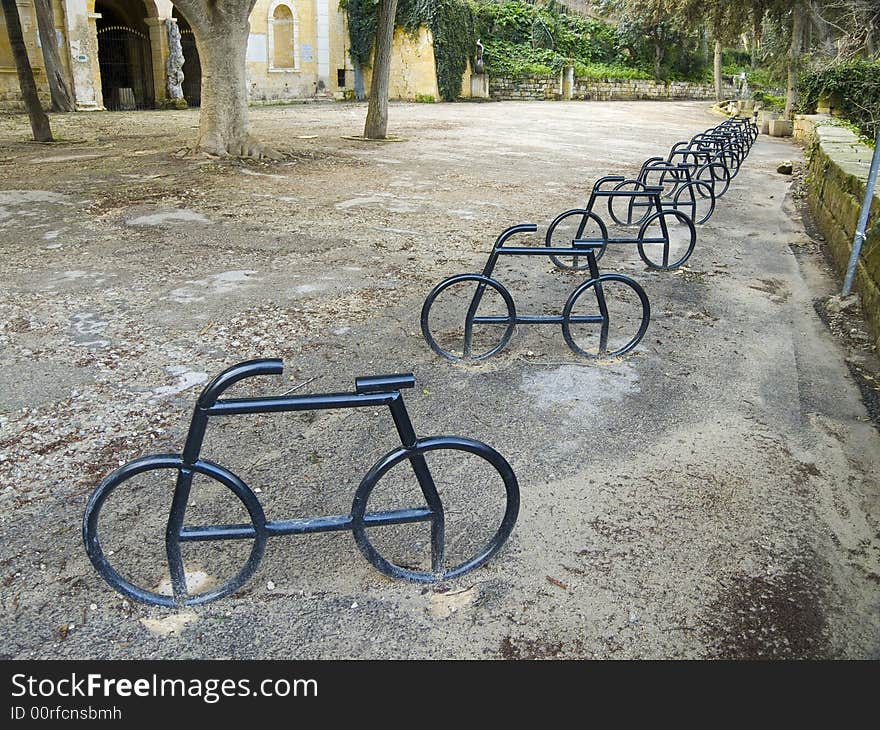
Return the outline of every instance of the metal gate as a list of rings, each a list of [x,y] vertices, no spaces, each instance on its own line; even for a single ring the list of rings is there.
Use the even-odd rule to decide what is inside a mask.
[[[191,29],[180,28],[181,46],[184,59],[183,70],[184,77],[182,88],[184,96],[190,107],[199,107],[201,95],[201,65],[194,35]]]
[[[121,110],[152,109],[155,105],[151,51],[149,39],[146,35],[134,29],[123,26],[112,26],[97,30],[100,73],[105,108],[112,111]]]

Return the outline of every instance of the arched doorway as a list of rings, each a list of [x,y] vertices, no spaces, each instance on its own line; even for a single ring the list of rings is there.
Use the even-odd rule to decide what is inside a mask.
[[[96,20],[98,52],[102,91],[105,109],[113,110],[151,109],[155,107],[155,96],[153,80],[153,71],[149,31],[144,21],[145,9],[142,0],[97,0],[94,11],[102,16]]]
[[[175,6],[173,16],[177,21],[181,36],[181,44],[184,61],[182,70],[184,75],[182,90],[189,107],[199,107],[201,96],[201,65],[194,35],[188,22]]]

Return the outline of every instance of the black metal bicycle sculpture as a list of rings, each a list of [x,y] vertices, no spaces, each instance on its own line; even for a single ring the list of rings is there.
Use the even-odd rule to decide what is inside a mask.
[[[604,250],[605,240],[575,240],[568,246],[553,247],[504,245],[515,234],[536,232],[535,224],[522,224],[507,229],[497,238],[482,273],[459,274],[443,280],[428,294],[421,311],[421,327],[424,338],[435,353],[453,361],[474,362],[484,360],[500,352],[509,342],[517,324],[560,324],[565,342],[575,353],[590,358],[616,357],[630,351],[643,337],[650,321],[650,307],[647,295],[637,281],[618,273],[599,274],[596,250]],[[560,315],[547,314],[531,315],[517,313],[511,293],[492,275],[501,256],[549,256],[555,261],[571,259],[585,261],[591,277],[571,291]]]
[[[613,187],[614,191],[628,190],[643,191],[653,188],[660,188],[661,205],[664,209],[683,210],[695,225],[702,225],[708,221],[715,209],[716,202],[715,187],[712,180],[701,179],[702,170],[698,168],[695,173],[694,166],[686,163],[672,163],[657,156],[644,162],[636,178],[624,180]],[[623,199],[613,196],[608,198],[608,212],[614,222],[623,226],[641,225],[656,209],[656,201],[635,196]]]
[[[640,257],[649,268],[668,270],[677,268],[684,264],[693,252],[696,242],[696,229],[690,217],[681,210],[665,208],[662,200],[663,186],[648,186],[640,182],[628,189],[621,186],[629,181],[623,176],[605,176],[595,182],[589,199],[585,207],[568,210],[558,215],[549,225],[545,238],[545,246],[553,249],[572,245],[573,240],[598,244],[593,251],[597,259],[601,258],[608,244],[627,244],[636,246]],[[648,211],[641,216],[638,234],[627,237],[610,237],[605,223],[594,211],[598,199],[606,199],[610,211],[615,202],[624,201],[632,211],[635,200]],[[551,254],[551,258],[559,268],[579,270],[589,268],[583,256],[563,259]],[[603,187],[613,184],[613,188]]]
[[[485,563],[502,547],[513,529],[519,510],[519,488],[512,467],[497,451],[480,441],[456,436],[417,438],[400,391],[414,386],[414,377],[410,374],[357,378],[354,393],[341,393],[225,399],[220,397],[231,385],[250,377],[281,374],[283,367],[280,359],[259,359],[240,363],[225,370],[205,387],[197,401],[182,454],[149,455],[125,464],[106,477],[90,496],[83,518],[83,538],[88,555],[99,574],[118,592],[141,602],[169,607],[199,605],[225,596],[241,588],[259,566],[268,537],[350,530],[363,556],[386,576],[419,582],[433,582],[457,577]],[[330,409],[372,408],[388,406],[401,444],[376,462],[356,488],[350,514],[268,522],[256,493],[229,469],[199,457],[209,421],[216,417]],[[456,453],[455,462],[470,454],[483,462],[479,467],[495,481],[503,508],[497,528],[487,542],[447,568],[447,512],[428,460],[444,450]],[[102,526],[118,517],[121,522],[116,528],[123,532],[149,516],[164,521],[164,551],[169,575],[164,593],[153,577],[146,586],[133,580],[122,565],[138,545],[122,550],[105,549]],[[226,581],[195,594],[190,591],[182,549],[185,545],[229,541],[246,544],[238,557],[245,565]],[[194,477],[212,479],[220,493],[229,490],[248,521],[234,524],[186,524]],[[416,545],[422,551],[425,568],[391,561],[375,547],[375,527],[429,523],[430,535]],[[370,506],[378,484],[398,465],[409,463],[424,505],[371,511]],[[137,484],[119,500],[116,491],[148,472],[160,476],[167,472],[174,482],[167,521],[139,491]],[[120,513],[108,516],[109,506],[117,501]],[[145,502],[135,510],[131,506],[138,501]],[[168,493],[169,483],[159,488]]]
[[[594,247],[596,260],[603,256],[607,244],[635,244],[642,260],[652,269],[671,270],[681,267],[692,255],[696,242],[696,226],[707,222],[716,208],[716,201],[726,192],[757,137],[757,128],[751,119],[730,119],[685,141],[675,143],[666,158],[653,156],[644,162],[636,178],[628,179],[623,176],[605,176],[595,182],[586,206],[562,212],[549,225],[545,239],[547,248],[559,248],[577,241],[601,244]],[[611,222],[623,227],[638,226],[638,234],[628,237],[610,237],[607,225],[596,212],[596,203],[605,198]],[[589,267],[583,257],[567,257],[563,260],[550,256],[557,266],[564,269],[582,270]]]

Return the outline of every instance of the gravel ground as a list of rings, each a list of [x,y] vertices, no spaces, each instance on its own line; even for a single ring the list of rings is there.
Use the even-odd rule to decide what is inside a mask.
[[[57,145],[28,144],[26,117],[0,116],[0,268],[0,581],[0,656],[11,658],[880,658],[880,508],[877,361],[856,307],[839,309],[821,241],[802,218],[797,185],[803,154],[788,141],[761,137],[707,225],[687,266],[676,272],[647,271],[631,247],[610,247],[600,265],[636,277],[650,296],[653,316],[646,337],[632,353],[612,362],[589,362],[568,351],[557,327],[520,326],[505,351],[476,368],[452,364],[433,355],[419,333],[418,310],[431,287],[449,274],[480,270],[494,237],[509,224],[535,222],[541,234],[556,213],[582,204],[597,176],[636,173],[642,160],[719,121],[700,103],[525,103],[392,105],[390,131],[402,141],[382,144],[357,142],[366,107],[351,103],[254,108],[254,131],[286,155],[273,164],[188,158],[181,153],[196,134],[197,111],[53,115]],[[507,456],[519,479],[523,503],[513,536],[487,566],[432,587],[388,579],[366,562],[344,532],[272,539],[257,572],[239,593],[202,606],[170,611],[125,600],[96,575],[82,548],[81,519],[88,495],[108,472],[138,455],[180,452],[198,389],[225,366],[252,357],[284,357],[285,375],[236,386],[236,395],[347,391],[359,375],[413,371],[418,385],[404,395],[419,434],[453,433],[485,441]],[[354,489],[368,468],[396,443],[387,413],[361,410],[228,418],[212,425],[202,455],[229,468],[255,489],[271,519],[348,513]],[[172,483],[144,484],[120,501],[135,521],[117,553],[155,585],[162,580],[162,513]],[[535,259],[505,262],[497,277],[510,286],[520,311],[557,311],[582,277]],[[499,503],[462,492],[472,467],[456,459],[441,465],[467,502],[454,518],[484,531]],[[242,559],[244,541],[193,557],[190,580],[207,585]],[[200,485],[192,504],[220,522],[238,522],[227,492]],[[408,528],[386,528],[390,548],[405,538]],[[795,160],[795,177],[776,174],[777,163]]]

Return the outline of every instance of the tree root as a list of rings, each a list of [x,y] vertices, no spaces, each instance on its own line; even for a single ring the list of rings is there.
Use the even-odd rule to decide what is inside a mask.
[[[226,158],[232,157],[242,159],[279,161],[285,159],[284,154],[249,137],[245,139],[222,146],[218,143],[197,144],[192,148],[188,148],[182,155],[178,152],[178,156],[195,157]]]

